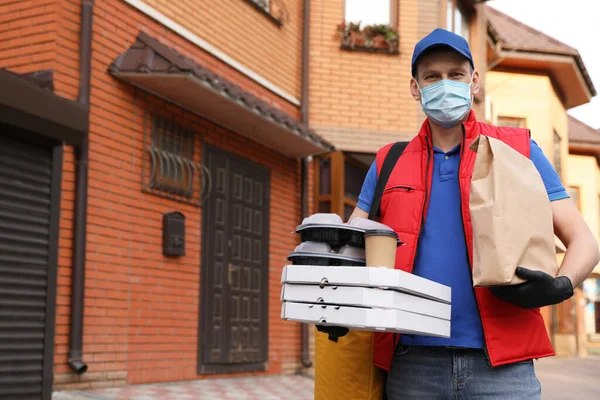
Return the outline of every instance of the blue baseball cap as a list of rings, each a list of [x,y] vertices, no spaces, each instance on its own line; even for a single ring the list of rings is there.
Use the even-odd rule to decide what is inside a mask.
[[[447,47],[457,52],[466,58],[474,69],[474,63],[468,42],[462,37],[445,29],[437,28],[418,42],[415,46],[413,54],[411,67],[413,76],[416,76],[416,69],[418,58],[426,51],[435,47]]]

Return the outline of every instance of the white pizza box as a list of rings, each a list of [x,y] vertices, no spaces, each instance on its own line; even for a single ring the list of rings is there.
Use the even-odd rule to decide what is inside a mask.
[[[308,285],[285,283],[282,288],[281,295],[281,301],[305,303],[321,303],[325,304],[377,308],[388,308],[401,310],[448,320],[451,318],[451,305],[444,303],[396,291],[376,288]]]
[[[445,303],[451,303],[451,288],[433,281],[400,270],[381,267],[363,267],[286,265],[283,270],[281,282],[299,284],[311,285],[353,286],[364,287],[385,288],[407,293]]]
[[[289,302],[283,302],[282,307],[281,317],[286,320],[322,325],[341,326],[354,330],[373,331],[379,331],[450,338],[450,321],[442,319],[399,310],[374,308],[365,308],[346,306],[338,306]]]

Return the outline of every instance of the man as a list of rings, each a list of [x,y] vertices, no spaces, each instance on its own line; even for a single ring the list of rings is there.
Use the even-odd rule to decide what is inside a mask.
[[[392,171],[381,201],[380,220],[395,229],[406,244],[398,249],[396,267],[452,287],[452,322],[450,338],[376,333],[374,361],[376,365],[387,370],[386,392],[388,400],[407,399],[540,399],[541,389],[534,372],[533,359],[554,354],[538,307],[559,303],[573,295],[573,289],[582,283],[600,259],[597,242],[566,192],[554,169],[525,129],[497,127],[477,122],[471,109],[473,97],[480,89],[480,76],[474,65],[468,43],[461,37],[445,30],[436,29],[415,46],[412,63],[411,95],[420,102],[427,118],[417,136],[409,143]],[[472,230],[468,208],[469,200],[468,184],[473,170],[473,157],[464,156],[465,151],[479,133],[500,139],[522,153],[528,155],[540,173],[550,198],[555,232],[568,249],[556,278],[540,272],[518,268],[517,273],[527,281],[520,285],[495,289],[473,288],[471,272],[472,248]],[[364,182],[357,206],[350,219],[368,216],[379,171],[391,144],[380,150]]]

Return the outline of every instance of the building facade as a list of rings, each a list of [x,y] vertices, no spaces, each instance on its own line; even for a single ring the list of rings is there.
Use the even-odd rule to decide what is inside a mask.
[[[4,82],[40,101],[31,101],[14,92],[4,97],[1,130],[0,199],[12,222],[0,224],[0,235],[10,239],[0,247],[0,268],[4,282],[14,282],[14,287],[2,289],[2,306],[20,305],[14,316],[2,316],[1,332],[13,349],[3,349],[9,367],[0,369],[1,393],[25,393],[49,400],[50,390],[98,387],[232,375],[294,373],[301,368],[301,326],[279,318],[280,272],[297,239],[292,233],[302,214],[302,157],[330,151],[333,147],[302,123],[302,63],[303,1],[272,1],[229,0],[220,8],[206,2],[47,0],[18,2],[0,1],[0,66]],[[13,122],[14,115],[27,112],[36,117]]]
[[[583,102],[594,91],[590,83],[569,78],[569,67],[556,61],[550,74],[516,72],[488,24],[486,5],[477,0],[376,0],[368,2],[353,0],[223,0],[218,8],[209,2],[141,0],[0,0],[0,88],[0,159],[0,278],[12,285],[0,289],[0,304],[11,311],[0,315],[0,332],[5,340],[0,380],[0,391],[49,398],[51,391],[227,376],[294,373],[312,366],[311,327],[280,320],[280,275],[287,256],[299,240],[290,233],[309,212],[335,212],[346,218],[355,206],[364,176],[380,146],[415,136],[425,116],[408,91],[412,50],[417,41],[438,26],[463,35],[470,42],[477,68],[488,77],[474,107],[480,120],[529,125],[544,151],[562,165],[568,154],[568,131],[565,110]],[[528,106],[509,108],[514,99],[501,88],[508,72],[516,87],[523,78],[536,90],[546,91],[548,102],[530,110],[541,122],[522,114]],[[569,53],[575,69],[583,70],[574,55]]]

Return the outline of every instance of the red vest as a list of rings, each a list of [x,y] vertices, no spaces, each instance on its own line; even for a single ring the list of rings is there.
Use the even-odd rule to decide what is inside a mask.
[[[427,119],[423,124],[418,135],[409,143],[392,172],[385,188],[380,207],[381,222],[393,228],[406,244],[398,248],[395,268],[412,273],[420,231],[425,219],[431,185],[433,161],[432,139]],[[552,347],[539,309],[530,310],[523,309],[498,299],[487,288],[474,288],[484,332],[486,351],[492,366],[496,366],[536,358],[555,355]],[[464,133],[461,143],[461,159],[459,169],[459,181],[461,196],[461,210],[470,263],[472,266],[473,254],[473,234],[469,208],[470,186],[476,153],[467,148],[479,134],[499,139],[526,156],[530,156],[529,130],[518,128],[497,127],[475,121],[475,113],[471,112],[467,121],[463,123]],[[375,333],[374,364],[379,367],[389,371],[395,347],[399,339],[399,335],[388,333]],[[378,151],[376,158],[378,169],[378,173],[391,146],[390,144]],[[415,190],[406,190],[407,186]]]

